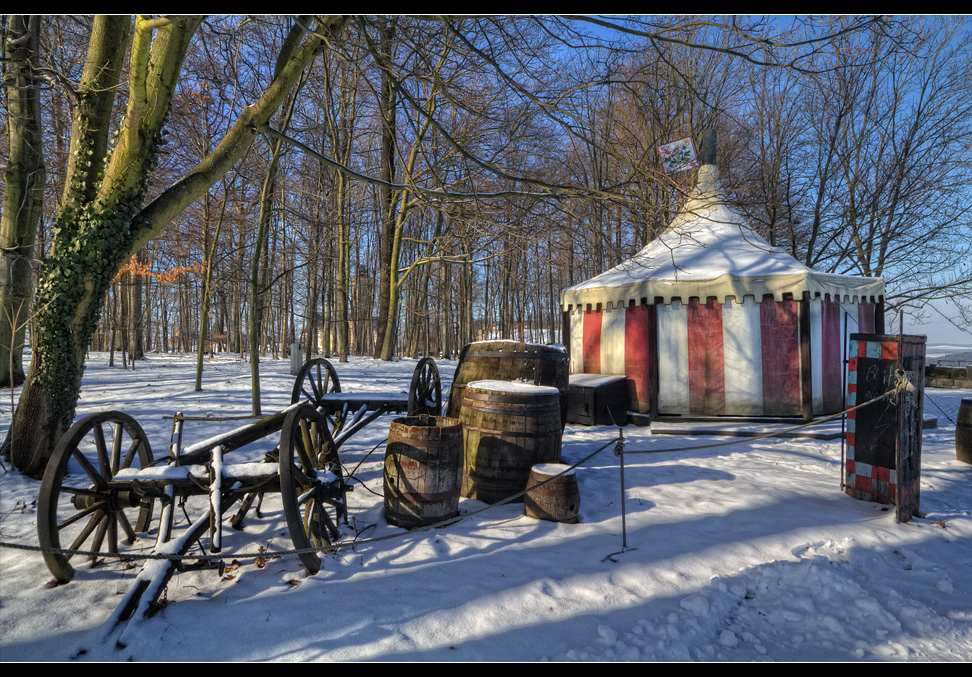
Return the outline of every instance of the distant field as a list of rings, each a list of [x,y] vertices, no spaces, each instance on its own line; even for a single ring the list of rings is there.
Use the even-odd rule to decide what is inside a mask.
[[[928,363],[934,363],[943,366],[957,366],[972,365],[972,351],[959,352],[946,354],[934,357],[929,357],[927,360]]]

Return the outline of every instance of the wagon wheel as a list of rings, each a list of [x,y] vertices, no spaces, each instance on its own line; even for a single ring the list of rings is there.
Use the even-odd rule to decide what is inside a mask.
[[[77,422],[61,437],[48,464],[40,489],[38,503],[38,536],[41,547],[92,550],[119,553],[119,535],[128,544],[135,543],[138,533],[147,532],[151,523],[154,499],[138,491],[134,483],[115,479],[120,470],[146,468],[153,464],[153,456],[145,433],[134,419],[121,412],[111,411],[88,415]],[[69,561],[73,555],[44,552],[43,556],[48,567],[58,581],[64,584],[72,579],[75,571]]]
[[[423,415],[440,416],[442,411],[442,400],[440,376],[434,360],[430,357],[424,357],[418,363],[414,371],[409,390],[408,416]]]
[[[330,435],[330,429],[324,416],[307,403],[288,414],[281,431],[279,473],[284,512],[295,549],[324,548],[340,537],[337,524],[342,518],[346,519],[346,487],[337,453]],[[302,564],[313,574],[320,570],[321,560],[319,552],[304,552],[299,555]]]
[[[332,436],[336,436],[343,427],[346,419],[346,408],[341,407],[334,411],[329,404],[324,402],[322,396],[329,393],[340,393],[341,389],[339,380],[335,369],[328,360],[321,358],[316,358],[305,363],[297,374],[292,394],[291,404],[296,404],[303,399],[313,404],[315,408],[322,409],[325,413]]]

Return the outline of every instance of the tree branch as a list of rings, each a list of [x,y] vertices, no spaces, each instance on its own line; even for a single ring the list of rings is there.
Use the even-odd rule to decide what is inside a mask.
[[[190,204],[202,195],[242,157],[258,133],[267,123],[306,67],[314,58],[322,46],[322,38],[312,34],[295,50],[292,57],[255,103],[245,109],[215,149],[185,176],[163,192],[140,212],[132,223],[130,252],[137,251],[156,235]],[[331,35],[339,34],[350,20],[347,16],[318,18],[319,27]]]
[[[479,192],[470,193],[430,189],[414,185],[393,183],[356,171],[339,162],[327,157],[303,143],[276,130],[264,125],[258,131],[290,144],[345,175],[373,185],[382,186],[395,190],[407,190],[434,198],[453,198],[457,200],[476,198],[523,197],[539,199],[564,198],[570,196],[566,194],[542,193],[534,193],[512,190],[483,193]],[[574,188],[567,188],[571,195],[582,194],[581,190]]]

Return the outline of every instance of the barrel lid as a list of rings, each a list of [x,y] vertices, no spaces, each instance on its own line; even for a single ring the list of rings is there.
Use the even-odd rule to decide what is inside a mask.
[[[417,427],[440,428],[446,428],[455,427],[461,425],[461,421],[456,418],[452,418],[444,416],[426,415],[415,415],[392,419],[391,425],[394,427]]]
[[[471,388],[506,393],[559,394],[559,390],[551,386],[541,386],[530,383],[517,381],[488,380],[472,381],[465,386]]]
[[[564,472],[569,466],[564,464],[552,463],[543,463],[541,464],[536,464],[532,466],[532,471],[538,474],[553,476],[563,473],[566,475],[573,475],[575,470],[571,470]]]

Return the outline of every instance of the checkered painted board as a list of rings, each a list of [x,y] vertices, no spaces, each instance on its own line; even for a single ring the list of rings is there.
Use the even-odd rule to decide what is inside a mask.
[[[847,423],[845,485],[848,494],[862,500],[896,504],[898,521],[906,521],[919,511],[920,460],[925,336],[896,336],[869,334],[852,334],[848,367],[848,405],[855,405],[869,400],[893,388],[897,380],[897,370],[901,369],[912,386],[907,391],[849,413]]]

